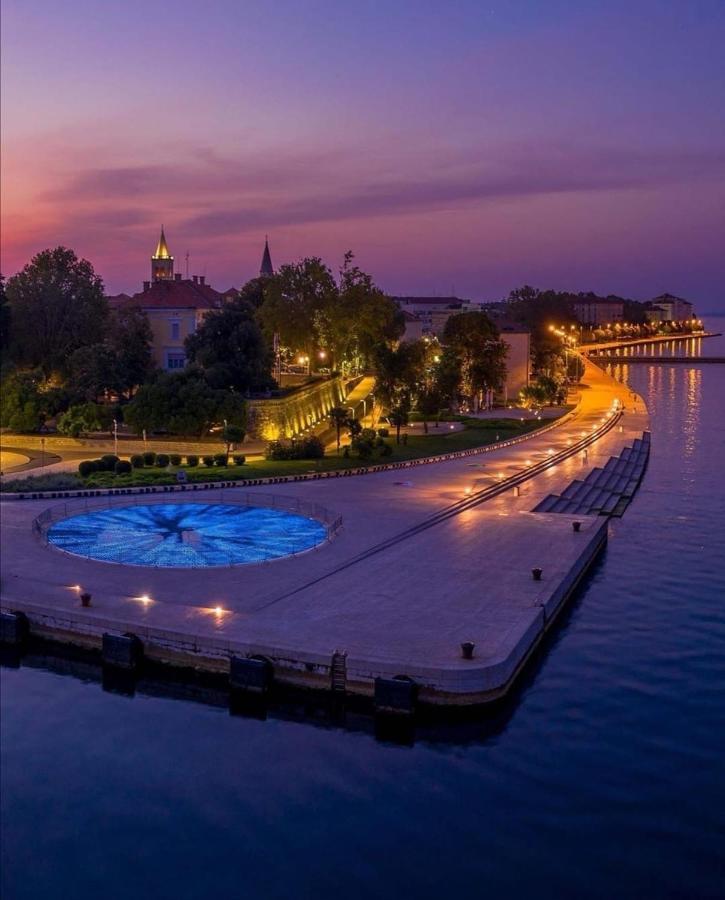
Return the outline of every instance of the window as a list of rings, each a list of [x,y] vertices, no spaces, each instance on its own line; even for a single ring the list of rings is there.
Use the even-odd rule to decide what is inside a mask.
[[[167,361],[166,368],[169,370],[173,370],[184,369],[186,362],[185,357],[183,353],[171,353],[167,353]]]
[[[171,340],[179,340],[180,334],[180,324],[178,320],[172,320],[170,324],[171,324]]]

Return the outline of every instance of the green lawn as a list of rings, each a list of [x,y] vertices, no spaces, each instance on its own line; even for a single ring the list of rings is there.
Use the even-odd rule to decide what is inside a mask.
[[[432,456],[484,446],[495,442],[497,435],[500,441],[525,434],[552,422],[553,420],[475,419],[465,419],[463,431],[451,431],[445,423],[439,427],[429,426],[429,434],[410,435],[405,443],[396,446],[394,430],[386,440],[393,446],[392,456],[381,456],[378,448],[371,459],[362,461],[352,454],[346,458],[342,451],[329,453],[321,460],[295,460],[289,461],[251,460],[243,466],[209,467],[204,465],[162,469],[151,467],[136,469],[126,475],[116,475],[110,472],[96,472],[84,480],[70,472],[35,476],[3,482],[2,491],[22,491],[59,490],[106,487],[125,487],[176,484],[176,472],[181,470],[186,473],[188,483],[252,479],[356,468]]]

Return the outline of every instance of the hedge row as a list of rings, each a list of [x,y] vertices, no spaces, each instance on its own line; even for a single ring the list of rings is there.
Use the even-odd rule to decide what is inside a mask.
[[[107,454],[96,460],[83,460],[78,467],[78,473],[84,479],[97,472],[112,472],[116,474],[127,474],[134,470],[149,468],[165,469],[171,466],[178,467],[182,465],[182,456],[178,454],[158,454],[154,452],[148,452],[141,454],[135,454],[130,457],[130,461],[121,460],[115,454]],[[226,452],[202,457],[203,464],[208,467],[224,467],[229,465],[229,456]],[[191,454],[186,456],[186,466],[191,467],[199,466],[199,456]],[[239,454],[233,454],[234,465],[241,466],[245,464],[246,456]]]

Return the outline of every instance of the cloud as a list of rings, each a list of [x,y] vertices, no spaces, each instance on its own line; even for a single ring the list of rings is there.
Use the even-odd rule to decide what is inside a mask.
[[[491,200],[552,194],[651,188],[668,184],[725,178],[725,151],[656,153],[638,153],[615,148],[594,150],[518,147],[499,157],[481,151],[481,160],[431,162],[424,175],[407,173],[397,178],[388,173],[378,177],[344,178],[336,183],[331,175],[324,191],[310,191],[307,184],[298,185],[296,193],[268,197],[266,203],[248,202],[241,190],[234,206],[215,207],[187,219],[185,225],[191,233],[219,236],[253,228],[380,216],[448,208]],[[234,192],[234,184],[227,187],[231,196]]]
[[[54,205],[63,202],[66,226],[84,233],[93,228],[111,226],[128,235],[163,220],[196,238],[219,238],[249,231],[303,224],[362,219],[467,207],[495,200],[578,193],[649,189],[668,185],[725,179],[725,150],[678,148],[651,151],[613,146],[590,146],[539,141],[466,148],[423,144],[411,137],[409,149],[402,153],[398,135],[370,149],[362,147],[337,147],[317,153],[307,149],[282,148],[268,153],[240,151],[238,159],[203,146],[185,150],[183,159],[163,165],[94,167],[78,173],[45,197]]]

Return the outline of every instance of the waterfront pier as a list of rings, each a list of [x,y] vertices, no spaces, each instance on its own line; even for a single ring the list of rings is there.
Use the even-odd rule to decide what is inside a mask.
[[[5,501],[1,502],[6,558],[2,588],[2,609],[26,614],[32,632],[100,649],[104,633],[131,633],[140,639],[145,657],[227,674],[232,658],[262,658],[276,682],[372,696],[376,679],[411,678],[421,702],[457,705],[487,702],[505,694],[607,540],[608,517],[603,514],[572,515],[532,511],[541,503],[640,441],[649,428],[643,400],[588,360],[574,410],[554,428],[516,444],[438,463],[351,477],[279,485],[279,494],[319,504],[343,520],[334,537],[313,551],[267,563],[244,566],[178,570],[99,562],[56,551],[33,532],[33,521],[58,500]],[[79,591],[92,595],[90,608],[81,606]],[[123,505],[129,498],[117,497],[107,503]],[[223,492],[205,492],[206,500]]]

